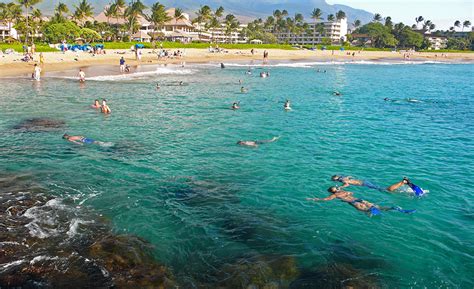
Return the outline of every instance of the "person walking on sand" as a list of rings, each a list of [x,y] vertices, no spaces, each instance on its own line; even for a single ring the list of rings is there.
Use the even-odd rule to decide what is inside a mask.
[[[78,75],[79,76],[79,80],[81,83],[85,82],[85,73],[81,68]]]
[[[43,66],[44,64],[44,57],[43,53],[40,53],[39,58],[40,66]]]
[[[125,71],[125,61],[124,57],[121,57],[119,64],[120,62],[120,72],[124,73]]]

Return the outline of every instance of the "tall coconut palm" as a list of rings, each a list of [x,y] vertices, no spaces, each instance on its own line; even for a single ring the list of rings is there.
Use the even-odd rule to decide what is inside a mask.
[[[464,31],[464,28],[469,28],[467,27],[471,26],[471,22],[468,20],[467,20],[463,22],[462,31]]]
[[[322,19],[322,13],[321,9],[317,8],[316,8],[312,11],[311,16],[311,17],[314,21],[313,30],[313,48],[315,44],[315,37],[317,29],[317,22]]]
[[[24,7],[25,9],[25,13],[26,25],[27,31],[25,35],[25,44],[28,43],[29,26],[28,17],[29,12],[29,8],[41,2],[43,0],[17,0],[17,3]]]
[[[56,5],[54,12],[55,10],[55,17],[58,21],[59,22],[64,22],[66,18],[64,15],[65,14],[69,13],[69,9],[67,5],[65,3],[59,2],[57,6]]]
[[[214,31],[215,29],[220,27],[220,23],[216,16],[212,16],[209,21],[206,25],[206,28],[211,31],[211,42],[215,41],[214,40]]]
[[[385,21],[384,25],[389,28],[392,29],[393,25],[392,18],[390,16],[386,16],[388,17],[385,17]]]
[[[87,0],[80,0],[79,5],[75,6],[75,10],[73,14],[73,17],[79,22],[81,26],[84,26],[84,24],[87,19],[88,18],[93,16],[93,9],[90,3],[89,4]]]
[[[421,21],[422,23],[424,19],[423,16],[417,16],[419,17],[415,17],[416,27],[418,27],[418,25]]]
[[[0,3],[0,20],[3,20],[7,22],[8,27],[9,31],[11,30],[13,22],[17,23],[18,19],[20,19],[22,12],[21,6],[16,4],[12,2],[8,3]]]
[[[153,23],[153,29],[152,40],[154,40],[156,28],[162,28],[165,23],[171,20],[171,18],[167,13],[164,5],[163,5],[158,2],[151,7],[151,14],[146,16],[146,18],[149,22]]]
[[[461,22],[458,20],[457,19],[454,23],[454,27],[456,27],[460,28],[461,26]]]
[[[357,19],[358,20],[355,20],[353,24],[356,29],[361,26],[361,21]]]
[[[434,30],[436,27],[436,25],[432,23],[433,24],[430,24],[429,28],[428,26],[428,31],[430,31],[430,32]]]
[[[432,23],[431,20],[425,20],[422,27],[424,29],[422,30],[427,30]]]
[[[136,29],[138,25],[138,17],[140,16],[144,16],[144,11],[147,7],[140,1],[142,0],[132,0],[129,5],[125,10],[125,17],[127,17],[128,23],[127,25],[129,29],[129,35],[131,36]]]
[[[329,22],[333,22],[335,20],[335,16],[333,14],[329,14],[327,17],[327,21]]]
[[[373,18],[373,22],[379,22],[383,19],[382,18],[381,14],[377,13],[376,13]]]
[[[180,8],[176,8],[175,11],[174,15],[175,23],[178,23],[176,22],[182,19],[185,19],[185,16],[183,10]]]
[[[221,5],[219,8],[218,7],[214,13],[215,17],[217,17],[219,20],[223,15],[225,10],[224,9]]]
[[[225,30],[226,34],[229,38],[229,43],[232,43],[232,33],[236,31],[240,24],[237,20],[235,16],[231,14],[228,14],[225,18]]]
[[[337,20],[341,20],[345,18],[346,18],[346,13],[344,11],[340,10],[336,13],[336,18]]]

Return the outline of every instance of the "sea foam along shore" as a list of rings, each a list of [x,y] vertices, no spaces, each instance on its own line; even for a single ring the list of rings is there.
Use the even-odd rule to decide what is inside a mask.
[[[238,61],[261,61],[264,49],[257,48],[252,55],[250,51],[244,50],[228,50],[223,53],[211,53],[205,49],[184,49],[184,57],[168,58],[159,60],[156,54],[150,49],[143,50],[143,57],[139,63],[135,58],[135,54],[128,50],[107,50],[107,54],[95,55],[87,53],[83,53],[69,52],[65,53],[59,52],[49,52],[43,53],[44,57],[44,64],[43,71],[47,72],[52,71],[58,71],[89,66],[104,65],[118,65],[119,58],[124,57],[127,63],[131,65],[144,64],[173,63],[192,63],[215,62]],[[345,51],[333,51],[290,50],[270,49],[269,52],[269,60],[302,60],[307,59],[323,61],[372,61],[376,60],[403,61],[403,53],[399,52],[377,51],[365,51],[355,52],[354,56],[350,55]],[[11,76],[25,76],[31,73],[33,69],[33,65],[39,61],[39,53],[34,56],[34,62],[25,63],[21,61],[22,55],[18,53],[14,54],[4,55],[0,56],[0,77]],[[445,62],[474,62],[474,53],[450,53],[444,54],[432,52],[428,53],[427,52],[419,53],[417,52],[411,55],[411,60],[427,60]]]

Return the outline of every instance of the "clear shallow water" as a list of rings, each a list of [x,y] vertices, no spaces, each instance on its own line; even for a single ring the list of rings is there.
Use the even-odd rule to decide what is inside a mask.
[[[116,232],[139,235],[154,245],[156,258],[171,267],[178,279],[212,281],[224,265],[257,255],[295,256],[299,270],[309,274],[321,267],[334,264],[349,264],[358,270],[359,277],[375,276],[383,287],[474,287],[471,274],[474,270],[473,199],[474,146],[473,65],[420,64],[416,65],[328,65],[306,63],[295,65],[278,64],[269,68],[272,77],[260,80],[257,68],[252,76],[245,75],[246,66],[230,65],[224,70],[217,69],[217,64],[161,68],[155,73],[144,72],[133,76],[95,77],[84,85],[58,75],[35,82],[25,79],[0,79],[0,169],[7,173],[33,172],[54,195],[76,199],[77,204],[89,206],[110,219]],[[349,174],[383,185],[391,184],[407,176],[430,193],[422,199],[413,198],[410,193],[386,194],[363,188],[349,188],[359,196],[378,204],[415,208],[419,211],[411,216],[389,211],[380,217],[370,218],[342,202],[312,203],[305,201],[306,196],[326,197],[326,188],[334,184],[328,179],[335,173]],[[47,117],[66,121],[66,128],[58,131],[31,133],[13,131],[12,127],[28,117]],[[66,132],[116,144],[112,147],[78,146],[62,141],[61,136]],[[268,139],[274,136],[282,136],[279,141],[252,149],[236,146],[238,140]],[[107,98],[113,114],[105,117],[88,107],[95,98]],[[293,111],[286,112],[282,109],[285,98],[292,100]],[[241,109],[233,112],[229,107],[236,100],[241,101]],[[240,94],[240,78],[250,93]],[[333,89],[341,91],[343,96],[332,96]],[[386,96],[399,102],[384,102]],[[159,92],[154,87],[158,81],[162,87]],[[317,67],[328,73],[316,73]]]

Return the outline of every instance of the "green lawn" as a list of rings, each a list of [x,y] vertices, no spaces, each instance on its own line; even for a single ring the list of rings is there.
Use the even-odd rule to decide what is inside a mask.
[[[230,49],[242,49],[242,50],[255,48],[264,49],[281,49],[290,50],[294,49],[291,45],[269,44],[219,44],[219,48]],[[161,42],[157,41],[156,44],[158,49],[161,43],[163,43],[163,48],[166,49],[191,48],[205,49],[209,48],[210,44],[208,43],[193,43],[185,44],[178,42]],[[139,42],[104,42],[105,49],[128,49]],[[140,43],[144,44],[145,48],[152,48],[152,43]]]
[[[10,44],[4,43],[0,43],[0,50],[4,51],[9,48],[11,48],[15,50],[17,52],[23,52],[23,44],[19,43],[14,43]],[[36,52],[50,52],[59,51],[57,50],[48,46],[49,45],[43,44],[36,44]]]

